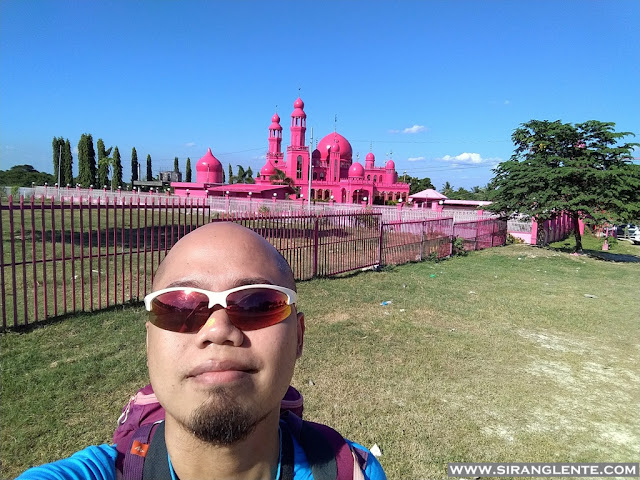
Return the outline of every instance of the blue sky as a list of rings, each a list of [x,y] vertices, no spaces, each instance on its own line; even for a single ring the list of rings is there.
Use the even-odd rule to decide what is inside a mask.
[[[255,172],[264,164],[268,127],[276,106],[284,128],[284,144],[289,144],[288,120],[299,89],[315,140],[333,132],[336,114],[338,131],[348,139],[363,163],[371,143],[379,165],[392,153],[399,174],[431,178],[438,189],[447,180],[456,188],[487,184],[493,166],[512,154],[511,132],[531,118],[580,122],[592,119],[617,122],[617,130],[640,133],[640,1],[628,1],[330,1],[326,2],[206,1],[1,1],[0,6],[0,169],[23,163],[52,173],[51,141],[54,136],[69,138],[74,148],[85,131],[109,146],[118,146],[123,160],[125,180],[130,178],[130,149],[135,146],[141,162],[151,153],[154,172],[172,168],[175,155],[179,157],[182,170],[187,156],[196,162],[210,147],[223,164],[251,166]],[[77,171],[77,157],[74,153],[74,175]]]

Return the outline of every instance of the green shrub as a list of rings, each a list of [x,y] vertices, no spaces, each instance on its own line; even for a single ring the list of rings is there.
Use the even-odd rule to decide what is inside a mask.
[[[520,244],[525,243],[523,242],[525,241],[520,238],[514,236],[509,233],[507,234],[506,243],[507,245],[516,244]]]
[[[465,244],[464,239],[461,237],[456,237],[453,241],[453,248],[452,255],[455,256],[466,256],[468,252],[464,249]]]

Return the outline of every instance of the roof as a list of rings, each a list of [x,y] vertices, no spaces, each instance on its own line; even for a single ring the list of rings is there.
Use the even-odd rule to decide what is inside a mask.
[[[279,190],[285,189],[289,190],[289,193],[294,193],[295,191],[293,188],[285,184],[281,185],[265,184],[227,184],[208,188],[207,191],[236,192],[247,192],[258,193]]]
[[[446,199],[444,202],[445,205],[458,205],[479,206],[483,206],[491,204],[493,202],[488,201],[466,200]]]
[[[447,199],[447,197],[433,189],[428,189],[421,191],[409,196],[409,198],[414,199],[430,200],[434,200]]]

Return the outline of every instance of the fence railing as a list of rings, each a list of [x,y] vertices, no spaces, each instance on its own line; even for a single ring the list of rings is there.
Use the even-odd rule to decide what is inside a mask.
[[[296,278],[300,280],[352,271],[376,265],[397,264],[433,257],[441,258],[451,254],[451,243],[454,236],[464,237],[470,250],[503,244],[507,223],[492,219],[454,224],[453,218],[430,218],[419,220],[384,220],[383,212],[311,213],[298,211],[261,213],[216,211],[205,199],[189,199],[172,196],[166,198],[100,195],[96,198],[64,197],[62,201],[41,197],[0,203],[0,299],[2,303],[2,328],[15,327],[74,312],[96,310],[140,300],[150,291],[154,273],[169,249],[183,236],[205,223],[225,220],[240,223],[262,235],[278,249],[289,262]]]

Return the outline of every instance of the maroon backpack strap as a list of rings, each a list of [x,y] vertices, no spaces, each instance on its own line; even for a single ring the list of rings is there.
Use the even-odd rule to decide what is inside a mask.
[[[127,443],[122,446],[117,445],[118,454],[116,461],[116,470],[121,473],[122,480],[142,480],[144,463],[154,431],[160,422],[142,425],[139,429],[138,428]]]
[[[281,418],[283,418],[290,432],[298,441],[304,450],[311,469],[314,480],[350,480],[354,478],[354,458],[351,448],[342,435],[328,426],[312,422],[305,421],[289,412]]]
[[[337,470],[336,480],[350,480],[354,478],[354,458],[350,447],[342,435],[333,429],[325,425],[311,422],[303,421],[308,426],[321,433],[331,446],[334,453]]]

